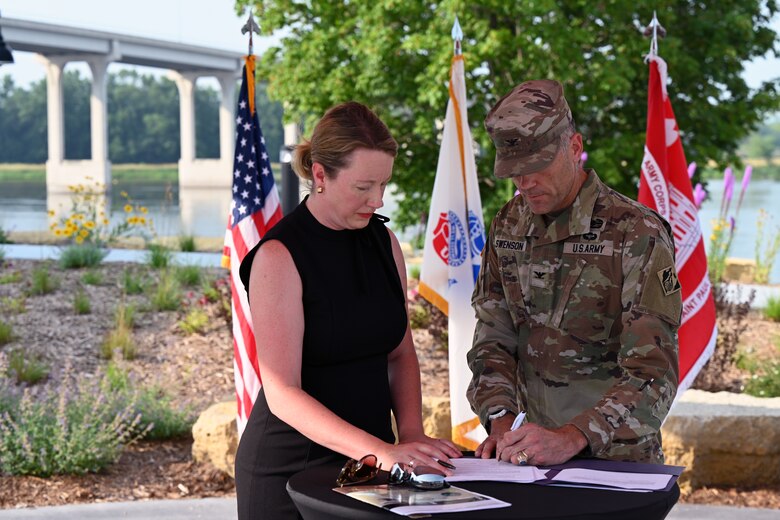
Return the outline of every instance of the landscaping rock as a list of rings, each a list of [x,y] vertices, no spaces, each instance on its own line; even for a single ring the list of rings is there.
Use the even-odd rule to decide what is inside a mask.
[[[234,477],[234,470],[235,456],[238,444],[238,435],[236,423],[236,401],[216,403],[210,407],[201,414],[195,423],[192,430],[193,439],[192,452],[193,459],[197,462],[209,462],[219,469]]]
[[[723,392],[712,393],[689,389],[674,407],[662,428],[664,450],[667,464],[687,466],[679,481],[683,493],[706,486],[733,486],[747,488],[780,484],[780,398],[756,398],[748,395]]]

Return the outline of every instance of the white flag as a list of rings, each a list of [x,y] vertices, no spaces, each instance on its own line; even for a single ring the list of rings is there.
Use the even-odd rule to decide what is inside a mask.
[[[468,123],[463,55],[453,55],[451,67],[448,104],[426,233],[419,289],[420,294],[448,316],[450,400],[453,442],[474,450],[487,434],[471,410],[465,393],[471,377],[466,358],[472,342],[476,320],[471,304],[471,297],[480,265],[481,253],[485,240],[484,226],[471,136]]]

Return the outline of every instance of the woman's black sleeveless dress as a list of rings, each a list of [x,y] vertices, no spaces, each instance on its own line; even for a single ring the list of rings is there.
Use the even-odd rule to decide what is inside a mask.
[[[389,234],[384,225],[385,218],[375,215],[366,228],[358,230],[332,230],[320,224],[309,211],[304,202],[272,228],[242,262],[240,275],[244,285],[248,286],[250,267],[258,247],[270,240],[279,240],[289,251],[302,280],[305,329],[303,343],[301,380],[303,389],[344,420],[387,442],[395,442],[391,427],[391,398],[387,369],[387,356],[402,340],[407,324],[404,294],[393,258]],[[298,518],[298,514],[286,490],[286,482],[293,474],[310,467],[346,458],[310,440],[272,414],[261,388],[236,453],[235,474],[239,520]]]

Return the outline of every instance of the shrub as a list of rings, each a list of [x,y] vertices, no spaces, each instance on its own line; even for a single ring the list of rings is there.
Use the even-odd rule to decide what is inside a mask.
[[[741,289],[738,290],[732,299],[729,294],[726,284],[719,283],[713,285],[713,294],[715,303],[718,334],[714,351],[708,362],[704,365],[692,384],[692,388],[714,392],[721,391],[740,392],[742,388],[742,378],[736,369],[738,360],[737,354],[740,337],[748,325],[746,319],[755,296],[755,291],[751,290],[746,301],[741,301]]]
[[[182,285],[190,287],[201,285],[202,275],[201,267],[189,265],[180,267],[175,270],[175,274],[176,278]]]
[[[70,245],[62,250],[59,259],[60,266],[64,269],[68,269],[90,267],[94,267],[100,264],[100,263],[106,255],[107,251],[93,244],[88,243],[79,245]]]
[[[171,265],[173,257],[172,252],[165,246],[158,244],[150,244],[148,247],[147,262],[150,266],[156,269],[161,269],[166,268]]]
[[[21,314],[26,312],[26,299],[24,295],[21,295],[15,298],[11,297],[5,297],[0,300],[0,306],[2,309],[10,314]]]
[[[183,320],[179,322],[179,326],[185,333],[190,334],[203,332],[208,324],[208,316],[205,311],[199,308],[191,308]]]
[[[763,364],[747,381],[745,385],[745,393],[758,397],[780,397],[780,362],[772,362]]]
[[[136,275],[130,269],[125,269],[123,273],[121,285],[125,294],[131,295],[136,294],[141,294],[144,290],[144,280],[142,275]]]
[[[13,271],[0,275],[0,285],[16,283],[22,281],[22,273],[19,271]]]
[[[767,306],[764,310],[764,315],[769,319],[776,321],[780,321],[780,298],[770,297],[767,302]]]
[[[1,226],[0,227],[0,244],[8,244],[12,243],[9,237],[9,235],[7,231]]]
[[[135,414],[135,403],[122,401],[111,395],[104,383],[85,380],[74,383],[67,370],[62,385],[58,390],[48,389],[37,400],[28,389],[20,399],[18,409],[0,414],[0,472],[15,475],[30,475],[45,477],[55,474],[81,474],[98,471],[115,462],[124,447],[142,436],[146,432],[139,428],[140,417]]]
[[[114,327],[106,336],[100,347],[100,354],[103,359],[113,359],[114,352],[118,351],[124,360],[132,360],[136,358],[137,354],[137,350],[132,331],[135,318],[135,308],[132,306],[127,306],[122,303],[117,307],[115,314],[115,322]]]
[[[50,274],[48,264],[43,264],[33,269],[32,274],[32,283],[29,292],[33,295],[43,295],[48,294],[56,290],[59,286],[59,279],[51,275]]]
[[[2,248],[0,248],[0,265],[3,265],[5,261],[5,250]]]
[[[182,295],[180,286],[175,277],[171,275],[170,271],[164,271],[161,275],[157,285],[150,297],[151,305],[154,310],[159,311],[169,311],[180,309]]]
[[[91,313],[91,305],[90,300],[82,288],[79,288],[74,296],[74,300],[73,304],[74,308],[74,312],[79,315],[82,315]]]
[[[12,325],[0,319],[0,345],[4,345],[10,343],[14,338],[13,329]]]
[[[84,274],[82,278],[82,282],[88,285],[99,285],[103,282],[103,277],[100,271],[92,269],[88,271]]]
[[[195,240],[194,236],[190,235],[181,235],[178,239],[179,249],[183,252],[194,252],[196,249]]]
[[[111,392],[125,400],[133,399],[136,413],[140,416],[139,426],[147,431],[145,438],[154,439],[163,439],[179,437],[189,434],[195,419],[194,410],[189,406],[179,409],[172,404],[171,397],[165,390],[156,385],[138,389],[128,373],[117,365],[111,362],[106,373],[106,381]]]
[[[409,316],[411,329],[426,329],[430,323],[431,319],[430,314],[426,308],[419,304],[415,303],[409,305]]]
[[[34,356],[26,356],[24,350],[15,350],[10,353],[8,363],[8,370],[13,373],[17,383],[35,384],[41,381],[47,377],[49,373],[49,368],[38,358]]]

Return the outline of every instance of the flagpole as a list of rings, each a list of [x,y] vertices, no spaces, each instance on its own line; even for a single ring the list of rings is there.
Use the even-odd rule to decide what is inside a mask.
[[[463,137],[463,122],[461,119],[460,107],[456,105],[455,116],[458,123],[458,133],[461,168],[461,174],[464,188],[463,193],[466,220],[469,218],[469,214],[468,193],[466,175],[466,169],[464,153],[464,147],[467,145],[471,146],[471,143],[465,143]],[[463,60],[462,53],[462,45],[463,33],[456,14],[451,34],[454,43],[453,56],[453,60],[458,59]],[[471,231],[470,226],[465,225],[465,233],[468,244],[471,244]],[[449,90],[451,98],[457,100],[453,94],[452,85],[452,79],[451,77]],[[465,61],[464,63],[464,78],[465,76]],[[466,98],[461,101],[467,103]]]

